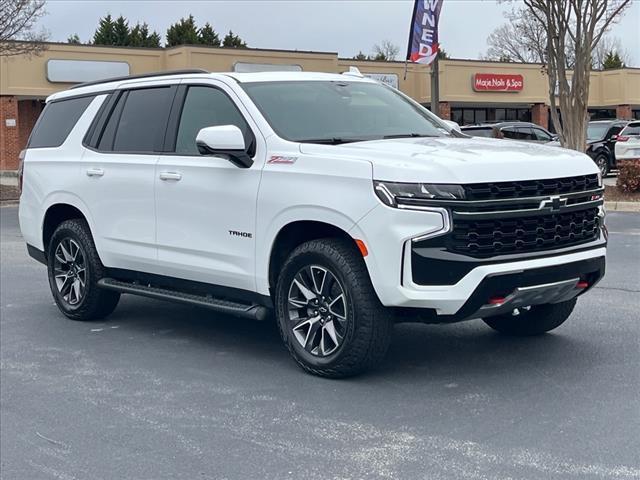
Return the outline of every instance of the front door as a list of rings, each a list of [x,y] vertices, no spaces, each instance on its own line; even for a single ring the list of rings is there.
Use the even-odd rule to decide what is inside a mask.
[[[173,108],[167,134],[168,152],[161,156],[156,166],[155,182],[158,257],[159,265],[165,275],[246,290],[255,290],[255,242],[256,202],[265,151],[264,140],[231,89],[220,82],[211,80],[206,84],[180,85]],[[247,148],[255,160],[251,168],[239,168],[223,157],[200,155],[195,140],[200,128],[222,125],[236,125],[243,131]]]

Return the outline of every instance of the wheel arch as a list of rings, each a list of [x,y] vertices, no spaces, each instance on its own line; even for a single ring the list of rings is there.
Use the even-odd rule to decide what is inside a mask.
[[[55,230],[62,222],[72,219],[83,219],[89,224],[89,218],[77,204],[64,202],[57,202],[51,204],[47,207],[43,216],[42,227],[42,241],[44,253],[46,259],[49,243]]]
[[[270,292],[273,293],[279,272],[286,259],[293,250],[298,246],[308,241],[321,238],[341,238],[349,241],[353,243],[354,249],[357,253],[358,246],[355,239],[343,228],[327,222],[316,220],[296,220],[283,225],[275,236],[272,243],[268,259],[268,283]]]

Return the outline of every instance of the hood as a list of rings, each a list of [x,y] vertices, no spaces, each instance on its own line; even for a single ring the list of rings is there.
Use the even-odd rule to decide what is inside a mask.
[[[370,161],[373,167],[374,179],[401,182],[474,183],[565,177],[597,173],[598,169],[590,158],[582,153],[566,149],[523,142],[476,137],[472,138],[438,137],[379,140],[336,145],[301,144],[300,149],[303,154],[353,158]]]

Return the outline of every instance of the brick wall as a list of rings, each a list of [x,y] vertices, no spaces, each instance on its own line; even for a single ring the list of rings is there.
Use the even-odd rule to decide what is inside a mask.
[[[18,114],[19,140],[21,149],[25,148],[30,134],[44,106],[42,102],[38,100],[23,100],[18,102]]]
[[[533,105],[531,113],[532,122],[546,129],[550,128],[549,127],[549,108],[543,103],[537,103]]]
[[[616,118],[620,119],[631,120],[632,118],[632,110],[630,105],[618,105],[616,108]]]
[[[16,170],[18,167],[18,156],[21,149],[19,136],[18,109],[18,101],[12,96],[0,96],[0,170]],[[15,120],[15,126],[7,126],[7,121]]]
[[[451,118],[451,110],[450,103],[448,102],[440,102],[439,105],[439,117],[442,119],[446,120],[450,120]]]

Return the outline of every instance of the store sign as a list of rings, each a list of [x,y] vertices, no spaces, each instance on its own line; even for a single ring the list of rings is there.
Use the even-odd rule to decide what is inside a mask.
[[[114,61],[97,61],[75,60],[49,59],[46,64],[46,77],[49,82],[74,83],[86,82],[106,79],[115,77],[126,76],[130,74],[130,68],[128,62]]]
[[[477,73],[473,75],[472,81],[474,90],[480,92],[484,91],[499,92],[518,92],[523,90],[523,76],[518,74],[503,74],[481,73]]]
[[[397,74],[377,73],[364,73],[363,75],[368,78],[370,78],[379,82],[387,85],[397,89],[399,88],[399,80]]]

